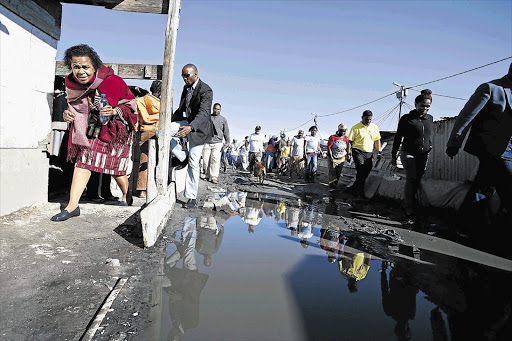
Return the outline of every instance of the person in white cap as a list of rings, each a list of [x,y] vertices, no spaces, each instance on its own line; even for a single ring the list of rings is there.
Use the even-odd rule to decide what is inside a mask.
[[[343,167],[347,153],[348,139],[346,135],[346,126],[342,123],[338,125],[336,133],[330,136],[328,140],[328,164],[329,186],[329,190],[335,190],[337,186]]]
[[[294,171],[298,176],[300,178],[302,178],[304,173],[304,156],[303,158],[304,150],[304,131],[299,129],[298,135],[293,138],[291,142],[290,157],[290,173],[289,177],[292,178]]]
[[[251,134],[249,138],[249,171],[252,173],[255,162],[261,162],[264,148],[263,147],[264,136],[260,134],[261,130],[261,126],[255,126],[255,133]]]

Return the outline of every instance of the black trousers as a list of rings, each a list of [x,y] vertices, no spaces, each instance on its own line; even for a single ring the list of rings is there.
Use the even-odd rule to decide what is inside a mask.
[[[364,192],[364,186],[365,182],[373,167],[372,156],[373,158],[373,152],[365,152],[358,149],[352,148],[352,154],[357,172],[356,176],[356,180],[353,185],[354,190],[360,192]]]

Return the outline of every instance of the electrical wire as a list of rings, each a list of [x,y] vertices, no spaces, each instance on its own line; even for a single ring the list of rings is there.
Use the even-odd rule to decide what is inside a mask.
[[[376,125],[379,125],[386,121],[393,111],[397,109],[400,104],[399,103],[390,109],[386,110],[383,114],[379,115],[373,120]]]
[[[313,116],[312,118],[308,120],[302,124],[294,128],[290,129],[286,129],[283,131],[292,131],[297,129],[305,125],[309,122],[315,119],[314,118]]]
[[[511,59],[512,57],[512,56],[510,56],[497,61],[486,64],[469,70],[452,75],[435,80],[424,83],[409,87],[404,88],[407,89],[409,89],[425,85],[429,84],[443,80],[450,78],[467,73],[482,68],[486,67],[490,65],[498,63],[508,59]]]
[[[335,113],[323,115],[319,115],[316,117],[324,117],[331,116],[339,114],[353,110],[367,105],[378,101],[390,96],[396,94],[396,91],[394,91],[394,92],[369,102],[363,104],[352,108],[340,111]]]
[[[438,94],[436,93],[432,93],[433,96],[437,96],[449,98],[456,99],[460,100],[467,101],[467,99],[461,98],[445,95]],[[412,89],[410,89],[410,90],[418,92],[422,92],[420,90]]]
[[[420,92],[414,88],[433,83],[450,78],[454,77],[486,67],[512,58],[512,56],[510,56],[478,67],[455,74],[435,80],[427,82],[413,86],[408,87],[404,87],[404,89],[408,89]],[[317,118],[331,116],[336,115],[360,108],[369,104],[371,104],[388,97],[397,93],[395,91],[391,93],[366,103],[344,110],[329,114],[321,115],[316,115]],[[392,111],[398,107],[396,106],[386,112],[382,115],[386,115],[384,119],[379,122],[383,123],[390,116]],[[437,94],[432,93],[432,95],[449,98],[467,101],[467,99],[460,98],[452,96]],[[302,124],[294,128],[290,129],[285,129],[285,131],[291,131],[299,128],[303,126],[314,119],[314,117]],[[415,109],[412,106],[404,102],[403,101],[403,105],[406,105],[409,110]]]

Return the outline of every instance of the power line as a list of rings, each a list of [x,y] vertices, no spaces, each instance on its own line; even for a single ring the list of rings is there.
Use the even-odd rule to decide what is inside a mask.
[[[445,95],[438,94],[436,93],[432,93],[433,96],[437,96],[449,98],[456,99],[460,100],[467,101],[467,99],[461,98]],[[409,89],[417,92],[421,92],[421,91],[414,89]]]
[[[324,117],[331,116],[339,114],[353,110],[367,105],[378,101],[383,99],[392,95],[395,95],[396,91],[389,94],[374,100],[363,104],[352,108],[341,111],[335,113],[323,115],[319,115],[316,117]]]
[[[481,66],[452,75],[435,80],[413,86],[403,88],[405,89],[410,89],[414,91],[419,91],[413,88],[433,83],[450,78],[457,76],[483,68],[503,61],[508,59],[512,59],[512,56],[511,56]],[[352,108],[329,114],[321,115],[317,115],[316,118],[322,117],[326,117],[336,115],[360,108],[367,105],[378,101],[388,97],[396,94],[396,91],[389,94],[376,99],[371,101],[357,106]],[[432,95],[449,98],[467,101],[467,99],[459,98],[457,97],[438,94],[432,94]],[[314,119],[314,117],[304,123],[296,127],[291,129],[286,129],[289,131],[297,129],[303,126]],[[386,115],[384,122],[389,116],[390,114],[387,110],[384,115]],[[391,111],[397,107],[395,107],[390,110]],[[411,108],[413,107],[407,104]]]
[[[425,85],[429,84],[443,80],[467,73],[487,66],[501,62],[505,60],[510,59],[512,58],[512,56],[506,58],[477,67],[469,70],[452,75],[445,77],[432,81],[413,86],[405,88],[408,89],[409,89]]]
[[[312,117],[312,118],[308,120],[302,124],[294,128],[290,129],[286,129],[286,131],[292,131],[297,129],[303,126],[314,119],[314,117]]]
[[[379,115],[373,120],[375,124],[380,125],[380,124],[385,122],[390,115],[398,108],[399,104],[396,105],[390,109],[386,110],[383,114]]]

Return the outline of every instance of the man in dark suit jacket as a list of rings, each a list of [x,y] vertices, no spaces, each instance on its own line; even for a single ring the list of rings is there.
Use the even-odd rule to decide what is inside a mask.
[[[189,148],[189,158],[188,169],[185,187],[185,197],[189,199],[186,205],[187,208],[191,208],[196,207],[197,203],[196,199],[197,195],[200,172],[200,159],[204,145],[214,134],[214,127],[210,117],[213,97],[212,89],[205,83],[199,79],[196,66],[192,64],[186,64],[182,70],[182,74],[185,84],[182,94],[179,107],[172,116],[172,121],[187,121],[189,125],[183,125],[175,136],[180,137],[188,136]]]
[[[511,91],[512,85],[512,63],[506,76],[480,85],[461,111],[456,120],[448,142],[446,152],[448,156],[453,158],[457,153],[470,127],[471,131],[464,148],[465,151],[479,158],[480,164],[477,179],[484,185],[489,185],[495,187],[502,202],[502,207],[506,208],[509,214],[512,214],[512,99]]]

